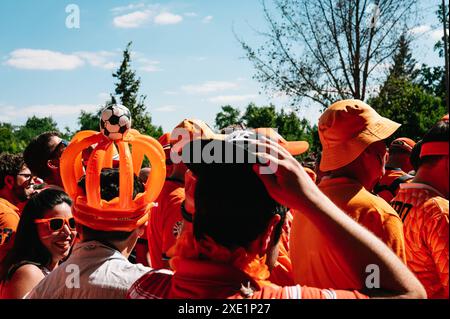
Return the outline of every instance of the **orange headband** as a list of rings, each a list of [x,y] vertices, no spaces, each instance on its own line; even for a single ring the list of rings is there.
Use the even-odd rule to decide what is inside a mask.
[[[424,157],[425,156],[448,155],[449,153],[449,143],[450,142],[447,141],[443,142],[430,142],[424,143],[421,147],[420,158]]]

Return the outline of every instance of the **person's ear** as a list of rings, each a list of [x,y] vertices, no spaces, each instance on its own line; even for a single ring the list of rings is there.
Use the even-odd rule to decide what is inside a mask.
[[[53,160],[48,160],[47,163],[47,167],[52,170],[55,170],[59,168],[59,163],[57,161]]]
[[[12,190],[15,184],[15,180],[14,176],[8,175],[6,177],[5,175],[4,181],[5,187],[6,187],[11,190],[11,188]]]
[[[148,222],[148,221],[146,222],[137,228],[137,235],[139,239],[144,233],[146,228],[147,228]]]

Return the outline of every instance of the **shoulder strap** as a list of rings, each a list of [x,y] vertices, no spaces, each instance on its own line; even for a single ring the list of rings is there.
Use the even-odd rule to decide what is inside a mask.
[[[404,183],[413,178],[414,178],[414,176],[407,174],[406,174],[397,178],[393,181],[389,187],[389,191],[395,196],[395,193],[401,183]]]

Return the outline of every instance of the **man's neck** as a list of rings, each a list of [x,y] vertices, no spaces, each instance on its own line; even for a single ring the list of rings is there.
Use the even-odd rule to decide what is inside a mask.
[[[444,185],[445,182],[449,183],[448,182],[443,180],[442,176],[436,176],[436,171],[432,169],[424,168],[421,167],[417,172],[413,180],[413,183],[419,183],[424,184],[430,186],[435,189],[440,193],[444,195],[448,200],[448,196],[447,191]]]
[[[2,198],[6,200],[12,204],[16,206],[19,204],[19,200],[8,190],[4,187],[5,188],[0,189],[0,198]]]

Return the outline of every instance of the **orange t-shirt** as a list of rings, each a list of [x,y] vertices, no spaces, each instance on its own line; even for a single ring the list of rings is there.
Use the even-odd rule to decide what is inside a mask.
[[[167,270],[152,270],[137,280],[128,291],[127,298],[136,299],[231,299],[352,299],[366,298],[368,297],[356,291],[342,291],[330,289],[323,289],[313,288],[297,285],[282,287],[268,282],[263,285],[258,283],[242,271],[229,265],[204,261],[185,259],[179,262],[179,269],[174,273]],[[250,287],[250,293],[244,293],[248,290],[242,287]]]
[[[175,243],[178,236],[181,230],[183,219],[181,213],[181,205],[185,197],[184,182],[167,179],[157,200],[158,206],[151,209],[147,231],[149,252],[152,268],[167,268],[168,264],[165,259],[166,253]]]
[[[293,212],[294,217],[290,243],[290,255],[293,266],[293,271],[295,282],[302,285],[312,286],[322,288],[347,289],[361,289],[365,287],[365,283],[361,278],[361,270],[353,267],[354,262],[359,256],[354,255],[352,251],[347,252],[340,248],[340,237],[330,242],[321,234],[327,230],[319,225],[314,224],[304,215],[299,212]],[[406,258],[402,222],[393,208],[382,199],[372,194],[356,181],[343,177],[337,178],[325,178],[320,182],[319,187],[336,205],[356,221],[376,235],[388,246],[405,262]]]
[[[375,188],[375,193],[389,203],[398,192],[399,187],[391,190],[389,189],[396,179],[400,177],[408,175],[409,179],[404,182],[410,182],[413,177],[409,175],[400,169],[386,169],[385,173],[380,180]]]
[[[428,298],[449,298],[449,201],[444,198],[439,192],[430,186],[424,184],[414,183],[400,185],[400,190],[396,197],[392,200],[391,205],[396,209],[403,221],[408,265],[424,286],[427,292]]]
[[[20,217],[20,210],[16,206],[12,204],[8,201],[4,199],[0,198],[0,263],[12,246],[15,233],[16,232]]]

